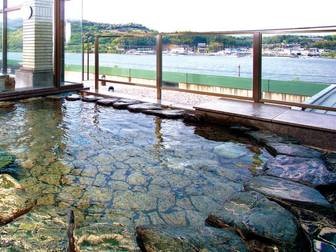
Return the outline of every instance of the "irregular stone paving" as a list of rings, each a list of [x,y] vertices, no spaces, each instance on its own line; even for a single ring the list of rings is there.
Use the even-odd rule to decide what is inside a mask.
[[[128,106],[127,109],[132,112],[142,112],[146,110],[160,110],[161,108],[161,106],[157,104],[149,103],[138,103],[140,104],[136,104],[130,105]]]
[[[70,95],[65,98],[65,99],[69,101],[74,101],[81,100],[82,97],[80,95],[76,94],[72,94]]]
[[[282,143],[276,143],[270,142],[272,143],[266,143],[266,147],[274,156],[279,155],[284,155],[300,157],[309,158],[321,158],[323,153],[317,150],[304,146],[296,144]]]
[[[323,161],[319,159],[315,159],[298,157],[294,157],[282,155],[279,155],[274,158],[269,159],[266,163],[264,167],[266,174],[272,176],[284,178],[295,181],[315,187],[320,186],[331,186],[336,185],[336,173],[330,172],[325,166]]]
[[[106,106],[111,106],[116,102],[120,100],[119,98],[109,98],[105,99],[101,99],[97,101],[98,106],[99,105]]]
[[[162,118],[173,119],[180,119],[184,117],[185,112],[184,110],[172,109],[162,109],[160,110],[147,110],[143,111],[143,113],[151,115],[154,115]]]
[[[196,228],[190,228],[175,226],[138,226],[136,230],[137,237],[144,251],[149,251],[156,252],[160,251],[173,252],[178,251],[182,252],[203,251],[248,251],[247,247],[238,235],[228,230],[223,230],[210,227],[201,226]]]
[[[267,176],[260,176],[254,178],[248,182],[245,186],[246,189],[256,191],[261,193],[272,199],[291,202],[296,203],[303,207],[319,208],[319,207],[332,209],[332,205],[316,190],[310,187],[294,182],[285,179]]]
[[[251,234],[271,240],[277,244],[281,245],[282,249],[294,248],[298,238],[299,233],[297,221],[291,213],[276,203],[267,199],[265,196],[256,192],[244,192],[236,195],[229,201],[225,203],[220,211],[210,214],[206,222],[218,227],[225,227],[228,225],[239,229],[245,233]]]

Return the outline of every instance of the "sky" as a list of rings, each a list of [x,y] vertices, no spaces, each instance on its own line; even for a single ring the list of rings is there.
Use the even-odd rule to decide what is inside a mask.
[[[336,25],[336,18],[335,14],[336,6],[336,0],[321,0],[317,1],[307,0],[283,0],[279,1],[269,0],[202,0],[168,0],[164,1],[160,0],[83,0],[83,19],[108,23],[114,23],[123,24],[132,22],[141,24],[153,29],[161,32],[184,31],[217,31],[240,30],[274,28],[306,27],[311,26]],[[70,9],[78,10],[80,0],[72,0],[68,2]],[[70,11],[71,15],[75,17],[74,13],[80,12]]]

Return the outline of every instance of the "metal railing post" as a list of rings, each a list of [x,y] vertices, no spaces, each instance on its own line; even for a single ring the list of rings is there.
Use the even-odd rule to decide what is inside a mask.
[[[262,33],[260,32],[255,32],[253,35],[253,101],[256,102],[261,102],[262,96],[262,45]]]
[[[2,20],[3,24],[2,25],[2,62],[3,74],[7,74],[7,57],[8,49],[7,44],[8,34],[7,30],[8,22],[8,15],[6,10],[7,8],[7,0],[3,0],[3,11],[2,16],[3,14]]]
[[[83,36],[82,41],[82,81],[84,81],[85,69],[85,62],[84,58],[85,52],[85,40]]]
[[[90,75],[89,77],[90,73],[90,53],[91,45],[89,41],[87,43],[87,80],[91,79],[90,78]]]
[[[162,34],[158,34],[160,35],[157,35],[156,44],[156,82],[157,96],[157,100],[161,100],[162,96]]]
[[[99,38],[100,37],[96,36],[95,41],[95,91],[98,92],[99,86]]]

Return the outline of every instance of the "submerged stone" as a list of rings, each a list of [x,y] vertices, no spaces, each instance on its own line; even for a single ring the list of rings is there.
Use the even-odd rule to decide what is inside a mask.
[[[0,226],[5,225],[11,222],[20,216],[25,214],[31,210],[35,204],[22,188],[19,183],[12,178],[8,175],[0,175]]]
[[[304,146],[296,144],[284,143],[279,143],[269,142],[271,143],[266,143],[266,147],[274,156],[279,155],[284,155],[300,157],[311,158],[321,158],[322,154],[320,151]]]
[[[325,155],[325,159],[328,169],[334,172],[336,172],[336,153],[328,153]]]
[[[147,110],[143,112],[146,114],[148,114],[156,116],[163,118],[172,119],[179,119],[184,117],[185,112],[184,110],[172,109],[162,109],[160,110]]]
[[[137,245],[133,236],[133,235],[128,232],[125,227],[117,223],[110,224],[100,223],[96,223],[98,224],[93,224],[86,227],[82,227],[76,228],[75,233],[77,237],[77,245],[81,251],[137,251]]]
[[[136,232],[140,247],[144,251],[158,252],[160,251],[171,252],[180,251],[178,252],[207,251],[248,251],[245,244],[238,235],[228,230],[223,230],[205,226],[193,228],[189,227],[173,226],[140,226],[136,228]]]
[[[225,143],[215,147],[214,149],[214,153],[219,156],[220,159],[237,159],[247,154],[247,149],[245,145],[237,143],[229,142],[227,142]]]
[[[284,247],[291,247],[295,245],[299,234],[297,221],[293,215],[288,211],[275,202],[269,200],[264,196],[256,192],[245,192],[236,194],[229,202],[225,202],[221,211],[210,214],[206,222],[217,227],[225,227],[228,225],[237,228],[245,233],[268,239]]]
[[[266,162],[264,168],[267,175],[289,179],[295,181],[312,186],[329,186],[336,185],[336,173],[330,172],[325,166],[323,161],[319,159],[315,159],[298,157],[294,157],[282,155],[280,155],[270,159]]]
[[[98,97],[93,95],[87,95],[89,96],[84,96],[82,97],[82,101],[87,102],[95,102],[99,100],[100,99],[102,99]]]
[[[98,106],[99,105],[106,106],[111,106],[120,99],[116,98],[109,98],[107,99],[101,99],[97,101]]]
[[[132,112],[142,112],[146,110],[157,110],[161,109],[161,106],[157,104],[149,103],[138,103],[140,104],[136,104],[130,105],[128,106],[127,109]]]
[[[1,151],[0,149],[0,173],[2,169],[7,166],[13,163],[14,163],[15,159],[15,156],[12,155],[4,151]]]
[[[315,209],[316,208],[324,208],[331,209],[332,205],[316,190],[310,187],[291,181],[285,179],[267,176],[261,176],[253,178],[245,185],[245,189],[259,192],[265,195],[269,198],[283,202],[291,202],[297,204],[301,206]]]
[[[81,96],[77,94],[72,94],[68,96],[65,98],[65,99],[69,101],[74,101],[81,100]]]
[[[291,143],[295,144],[299,143],[298,140],[288,136],[283,136],[277,135],[273,133],[266,131],[254,131],[250,132],[245,133],[252,138],[254,140],[260,144],[262,144],[264,145],[268,143]]]
[[[1,174],[0,177],[0,186],[1,188],[10,189],[8,188],[22,189],[21,185],[17,182],[14,178],[7,174]]]

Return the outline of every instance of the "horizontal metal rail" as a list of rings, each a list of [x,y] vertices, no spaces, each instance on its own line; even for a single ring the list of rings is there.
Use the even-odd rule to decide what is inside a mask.
[[[181,92],[190,93],[204,95],[220,97],[227,98],[231,98],[243,100],[247,100],[251,101],[253,100],[252,97],[246,96],[240,96],[232,95],[217,93],[207,92],[192,90],[182,89],[170,87],[164,87],[164,85],[161,89],[163,90]],[[136,83],[128,82],[103,79],[99,79],[99,81],[104,81],[109,83],[113,83],[126,85],[133,86],[144,87],[149,88],[156,89],[156,87],[155,85],[151,85]]]

